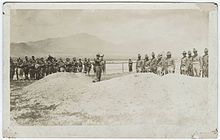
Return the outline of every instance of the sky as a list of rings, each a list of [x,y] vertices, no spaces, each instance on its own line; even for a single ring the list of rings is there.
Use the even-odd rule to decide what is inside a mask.
[[[200,48],[204,49],[207,45],[208,37],[208,12],[204,11],[187,9],[175,10],[123,10],[81,10],[44,10],[25,9],[21,10],[11,10],[11,42],[24,42],[41,40],[49,38],[62,37],[73,35],[79,33],[87,33],[96,36],[100,38],[125,47],[128,46],[134,46],[134,49],[140,50],[147,46],[156,51],[161,51],[162,48],[166,48],[172,50],[178,50],[178,48]],[[117,49],[116,47],[111,49]]]

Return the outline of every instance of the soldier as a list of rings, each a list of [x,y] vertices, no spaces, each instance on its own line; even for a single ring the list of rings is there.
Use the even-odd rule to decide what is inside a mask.
[[[86,75],[87,71],[87,58],[85,58],[83,63],[84,67],[84,72]]]
[[[35,65],[36,61],[34,56],[32,56],[32,59],[30,61],[30,67],[29,71],[30,75],[30,79],[33,80],[35,79]]]
[[[44,77],[45,77],[46,73],[46,64],[43,57],[41,57],[40,60],[40,79]]]
[[[105,75],[106,69],[106,61],[104,59],[104,55],[101,55],[101,59],[102,63],[101,61],[102,69],[102,71]]]
[[[180,70],[180,74],[186,75],[187,73],[187,60],[186,53],[184,50],[182,54],[183,54],[183,57],[181,59]]]
[[[14,80],[13,79],[15,72],[15,65],[12,58],[10,56],[10,80]]]
[[[65,64],[62,59],[61,57],[58,62],[59,70],[59,72],[65,72]]]
[[[95,63],[95,58],[92,63],[93,67],[93,71],[95,75],[96,72],[96,68]]]
[[[66,65],[66,72],[71,72],[72,64],[73,63],[71,63],[69,58],[66,58],[65,67]]]
[[[152,57],[150,61],[150,65],[149,69],[150,67],[150,72],[156,73],[157,71],[157,59],[155,58],[155,54],[156,53],[152,52]]]
[[[137,73],[142,72],[142,69],[143,63],[141,59],[141,56],[142,55],[138,54],[138,58],[136,62],[136,71]]]
[[[95,61],[94,59],[96,71],[96,80],[92,81],[95,82],[101,81],[101,76],[102,70],[101,63],[100,54],[97,54],[96,57]]]
[[[201,64],[201,60],[200,55],[199,57],[197,51],[194,47],[193,52],[194,54],[192,58],[193,73],[193,75],[196,77],[200,77]]]
[[[131,59],[130,58],[128,62],[129,72],[132,72],[132,69],[133,63]]]
[[[74,56],[72,63],[72,70],[75,74],[77,72],[78,64],[75,57]]]
[[[148,55],[146,53],[144,61],[143,64],[144,62],[143,67],[143,71],[145,72],[149,72],[150,71],[149,67],[150,65],[150,61]]]
[[[23,63],[23,68],[25,76],[25,80],[29,80],[28,74],[29,74],[30,63],[27,56],[25,56],[25,61]]]
[[[90,73],[92,65],[90,59],[88,59],[87,64],[87,72],[89,76],[90,74]]]
[[[208,50],[209,49],[205,48],[203,57],[202,58],[202,77],[208,77],[209,69],[208,71],[209,67],[209,59]]]
[[[187,75],[189,76],[193,76],[193,72],[192,59],[191,51],[188,51],[187,64]]]
[[[78,66],[78,71],[81,72],[82,72],[83,67],[83,63],[82,63],[81,59],[79,59]]]
[[[171,52],[169,50],[167,53],[167,56],[165,60],[165,74],[171,73],[175,73],[175,64],[174,60],[171,56]]]
[[[38,81],[41,77],[40,76],[40,69],[41,71],[40,64],[41,66],[40,59],[38,57],[36,60],[35,69],[36,78]]]
[[[52,61],[52,73],[54,73],[58,72],[59,67],[57,62],[56,58],[53,58]]]
[[[45,70],[46,76],[50,74],[51,74],[51,66],[52,64],[50,60],[48,59],[46,59],[45,66]]]
[[[17,60],[17,71],[16,69],[17,80],[22,80],[23,78],[23,60],[19,57]]]
[[[163,67],[164,65],[162,57],[162,54],[159,54],[157,60],[157,73],[159,76],[163,76],[165,74],[163,72],[164,68]]]

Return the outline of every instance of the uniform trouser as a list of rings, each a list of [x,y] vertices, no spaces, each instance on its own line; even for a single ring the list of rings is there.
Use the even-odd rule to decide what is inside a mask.
[[[99,81],[101,80],[101,76],[102,70],[101,66],[96,66],[96,80]]]
[[[78,69],[79,72],[82,72],[82,69],[84,68],[80,67]]]
[[[208,66],[203,66],[202,73],[202,77],[208,77]]]
[[[162,67],[158,67],[157,70],[157,74],[160,76],[164,75],[163,74],[163,68]]]
[[[14,75],[15,71],[16,70],[12,69],[10,71],[10,80],[13,80]]]
[[[16,80],[20,80],[23,79],[23,73],[24,73],[22,68],[17,68],[17,76],[18,74],[17,78],[19,78]]]
[[[198,63],[194,63],[193,66],[193,75],[196,77],[200,77],[200,64]]]
[[[38,70],[37,68],[35,72],[36,76],[36,79],[39,80],[41,78],[40,73],[40,68],[38,68]]]
[[[186,75],[187,73],[187,67],[185,66],[181,66],[180,70],[180,74]]]
[[[155,66],[151,66],[150,69],[151,72],[156,73],[157,72],[157,68]]]
[[[193,70],[192,66],[189,66],[187,70],[187,75],[192,76],[193,76]]]
[[[84,65],[84,74],[85,72],[86,74],[88,69],[86,68],[88,67]]]
[[[93,66],[93,70],[95,74],[96,72],[96,66]]]
[[[137,73],[141,72],[141,67],[136,67],[136,71]]]
[[[34,80],[35,78],[35,69],[33,68],[31,68],[29,72],[30,72],[30,79]]]
[[[172,66],[168,66],[167,69],[167,74],[172,73],[174,73],[174,67]]]
[[[69,66],[67,67],[66,68],[66,72],[71,72],[71,67]]]
[[[29,73],[29,69],[28,68],[24,68],[25,80],[28,80],[29,79],[28,75]]]
[[[129,72],[132,72],[132,66],[129,66]]]
[[[92,67],[87,67],[87,71],[89,75],[90,74],[91,68]]]

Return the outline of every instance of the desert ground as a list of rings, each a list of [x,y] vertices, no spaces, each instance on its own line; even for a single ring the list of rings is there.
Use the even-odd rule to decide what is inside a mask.
[[[198,78],[181,75],[177,73],[173,74],[169,74],[162,77],[152,73],[144,73],[126,72],[122,73],[118,71],[103,74],[101,82],[93,83],[92,80],[96,77],[92,73],[90,77],[82,73],[70,73],[62,72],[52,74],[38,81],[12,81],[10,85],[11,89],[11,94],[10,98],[11,104],[11,120],[14,125],[37,126],[48,126],[60,125],[64,126],[79,125],[133,125],[144,124],[154,126],[154,127],[170,125],[177,128],[181,127],[187,130],[184,134],[190,137],[196,137],[197,133],[206,132],[202,135],[214,137],[216,136],[216,130],[211,123],[208,123],[209,120],[216,117],[214,113],[209,113],[213,106],[210,106],[209,102],[213,102],[207,97],[210,96],[209,82],[208,78]]]

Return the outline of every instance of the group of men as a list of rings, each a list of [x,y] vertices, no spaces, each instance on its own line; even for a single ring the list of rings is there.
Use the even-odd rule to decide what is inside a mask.
[[[139,54],[138,53],[138,58],[136,62],[136,71],[137,73],[142,72],[151,72],[160,75],[160,76],[171,73],[175,73],[175,60],[171,57],[171,53],[169,50],[164,58],[162,54],[158,54],[157,58],[156,59],[155,54],[153,51],[150,59],[147,54],[146,54],[144,59],[141,59],[141,55]],[[193,52],[193,56],[191,52],[192,51],[188,51],[188,56],[186,56],[186,53],[187,52],[183,51],[183,56],[181,59],[180,70],[180,74],[192,76],[197,77],[208,77],[208,50],[209,49],[205,48],[203,57],[201,58],[198,54],[196,49],[194,47]],[[131,59],[130,58],[128,62],[129,72],[133,71],[132,70],[132,67],[133,63]]]
[[[208,77],[209,73],[209,59],[208,50],[206,47],[204,50],[204,54],[201,58],[198,54],[197,50],[194,47],[193,52],[193,56],[191,52],[192,51],[188,51],[188,56],[186,56],[187,54],[184,50],[183,53],[183,57],[181,58],[180,73],[184,75],[187,75],[197,77]]]
[[[83,72],[86,74],[90,75],[90,72],[93,67],[94,74],[95,72],[96,74],[96,66],[99,67],[99,65],[96,61],[97,58],[93,59],[95,60],[91,62],[89,58],[85,58],[83,62],[80,58],[77,62],[77,60],[74,56],[71,61],[70,57],[63,60],[62,58],[58,59],[49,55],[45,60],[42,56],[41,58],[36,58],[33,56],[29,59],[26,55],[24,59],[19,58],[15,59],[10,58],[10,80],[16,79],[17,80],[38,80],[50,74],[58,72],[72,72],[76,73],[79,72]],[[104,55],[99,55],[99,59],[101,62],[101,72],[105,72],[105,63],[104,58],[103,60]]]

